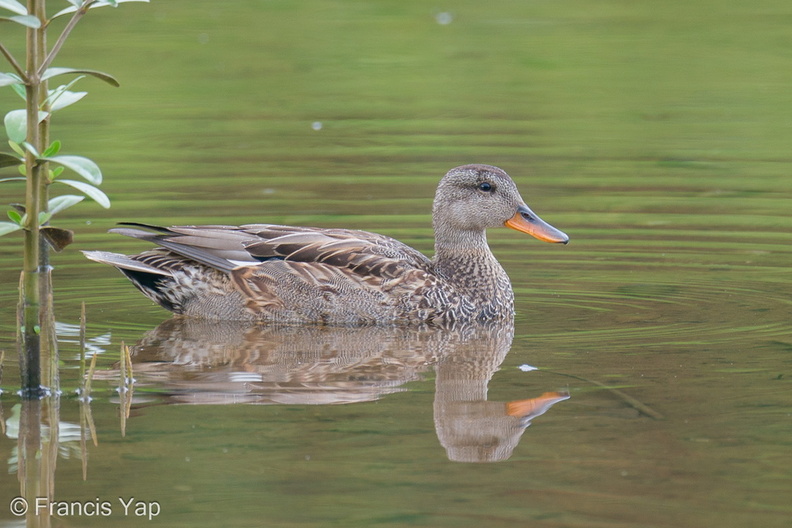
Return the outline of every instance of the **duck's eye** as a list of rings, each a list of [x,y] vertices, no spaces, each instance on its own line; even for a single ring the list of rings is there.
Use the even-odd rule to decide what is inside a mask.
[[[491,192],[493,189],[493,185],[487,182],[483,182],[478,185],[478,189],[483,192]]]

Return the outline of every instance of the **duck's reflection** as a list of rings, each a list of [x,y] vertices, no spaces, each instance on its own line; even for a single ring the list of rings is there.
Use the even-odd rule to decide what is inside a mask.
[[[434,418],[437,434],[451,461],[490,462],[508,459],[532,419],[569,396],[564,392],[547,392],[535,398],[506,402],[487,401],[487,385],[509,352],[514,334],[513,321],[457,325],[445,328],[429,327],[377,327],[269,326],[230,322],[211,322],[174,317],[148,333],[133,349],[134,375],[137,385],[151,385],[167,392],[167,401],[173,403],[212,404],[237,403],[279,404],[334,404],[372,401],[386,394],[404,390],[403,385],[433,367],[437,370]]]

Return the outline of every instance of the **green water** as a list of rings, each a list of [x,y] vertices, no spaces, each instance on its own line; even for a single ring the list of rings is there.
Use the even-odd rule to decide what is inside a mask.
[[[120,90],[86,79],[87,99],[57,116],[53,134],[64,142],[64,152],[90,156],[102,166],[113,207],[107,212],[89,203],[63,213],[59,225],[76,230],[76,244],[54,258],[57,320],[61,323],[62,386],[59,451],[54,470],[55,500],[111,502],[111,516],[62,515],[62,526],[361,526],[702,527],[787,526],[792,515],[792,395],[792,192],[791,7],[787,1],[547,2],[319,2],[191,1],[171,0],[96,10],[79,27],[58,65],[108,70],[120,78]],[[529,206],[573,239],[567,247],[548,245],[504,229],[490,232],[491,247],[513,279],[518,313],[513,328],[468,328],[453,332],[289,330],[177,327],[115,271],[83,259],[77,249],[133,252],[145,246],[104,232],[124,219],[164,224],[265,222],[355,228],[384,233],[431,253],[430,207],[436,183],[449,167],[472,162],[496,164],[512,174]],[[0,481],[0,526],[17,526],[8,505],[20,492],[16,431],[18,370],[13,346],[19,234],[0,238],[0,349],[7,351],[2,381],[0,455],[9,469]],[[80,406],[72,395],[80,374],[75,331],[82,299],[87,303],[89,350],[99,355],[91,411],[98,443],[80,442]],[[549,393],[569,394],[518,432],[503,414],[507,403]],[[134,393],[129,419],[120,420],[119,351],[122,341],[134,347]],[[125,516],[119,497],[159,504],[158,517]],[[4,23],[0,39],[15,52],[22,45]],[[2,202],[19,201],[20,187],[3,183]],[[0,110],[18,107],[14,94],[0,90]]]

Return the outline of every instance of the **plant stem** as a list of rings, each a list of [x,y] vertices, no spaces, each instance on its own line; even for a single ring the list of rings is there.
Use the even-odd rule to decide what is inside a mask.
[[[37,101],[37,106],[40,111],[47,112],[47,117],[39,122],[38,143],[34,144],[38,152],[43,152],[50,143],[50,117],[51,107],[47,102],[49,93],[47,80],[41,80],[42,74],[38,74],[39,82],[39,97]],[[39,11],[32,13],[42,20],[42,26],[35,31],[37,42],[36,50],[37,54],[36,62],[40,65],[46,60],[47,40],[46,24],[43,23],[46,19],[46,0],[39,0],[37,4]],[[39,163],[40,178],[39,211],[45,213],[48,209],[49,192],[48,163]],[[49,245],[44,238],[40,236],[39,267],[42,274],[42,280],[46,279],[50,285]],[[45,291],[47,296],[51,295],[51,287],[41,287],[43,295]],[[52,314],[52,303],[45,300],[47,310]]]
[[[14,69],[20,77],[24,83],[28,82],[27,76],[25,72],[13,56],[1,42],[0,45],[0,52],[4,56]]]
[[[40,348],[40,319],[39,315],[41,298],[39,277],[40,265],[40,239],[39,218],[41,185],[41,169],[32,153],[28,150],[25,155],[26,181],[26,215],[22,285],[23,289],[20,301],[21,331],[22,344],[20,355],[23,394],[29,397],[39,397],[41,389]],[[26,64],[28,81],[26,85],[27,142],[38,148],[39,140],[38,102],[40,98],[40,78],[37,74],[40,54],[38,49],[40,41],[37,29],[28,28],[26,38],[27,51]],[[28,12],[37,14],[41,9],[44,0],[28,0]]]
[[[47,209],[48,190],[47,165],[39,162],[29,148],[25,155],[26,189],[25,245],[19,314],[21,330],[20,365],[23,396],[30,398],[39,398],[46,394],[46,389],[41,386],[42,358],[47,368],[47,384],[57,384],[57,376],[51,371],[57,360],[57,349],[52,322],[52,307],[48,248],[40,233],[39,214]],[[47,82],[41,80],[40,70],[46,55],[46,24],[38,28],[28,28],[26,35],[26,115],[27,133],[26,142],[40,152],[45,148],[49,134],[49,119],[39,120],[39,112],[47,96]],[[28,12],[46,22],[46,0],[27,0]]]
[[[60,50],[71,32],[82,17],[87,13],[89,8],[97,0],[86,0],[77,10],[67,24],[52,48],[37,70],[39,76],[42,76]]]

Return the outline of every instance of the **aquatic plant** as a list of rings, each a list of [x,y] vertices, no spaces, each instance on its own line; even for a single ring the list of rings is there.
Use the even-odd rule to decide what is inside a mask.
[[[71,90],[77,82],[89,75],[117,87],[118,83],[110,74],[88,69],[51,66],[77,23],[93,8],[107,6],[117,7],[120,3],[146,0],[67,0],[68,6],[50,16],[46,12],[46,0],[28,0],[26,6],[16,0],[0,0],[0,9],[11,14],[0,18],[0,22],[16,23],[26,31],[24,64],[16,59],[6,46],[0,41],[0,51],[14,71],[0,74],[0,86],[11,87],[24,101],[24,108],[12,110],[5,114],[4,125],[12,152],[0,152],[0,168],[18,167],[21,176],[0,179],[0,183],[20,180],[26,182],[24,204],[12,204],[7,214],[9,221],[0,222],[0,236],[20,230],[24,231],[24,254],[20,293],[18,333],[21,342],[20,361],[23,394],[30,397],[39,397],[47,392],[41,385],[41,340],[50,341],[43,329],[51,311],[49,252],[50,247],[59,252],[73,240],[71,231],[48,225],[53,215],[80,202],[87,196],[106,209],[111,201],[98,187],[102,182],[102,174],[96,163],[86,157],[61,153],[62,142],[50,138],[51,117],[54,113],[79,101],[86,93]],[[47,47],[47,33],[52,21],[62,16],[71,16],[52,46]],[[50,197],[50,187],[55,184],[65,185],[82,194],[66,194]],[[62,76],[70,80],[50,90],[49,82]],[[77,174],[82,180],[60,178],[67,170]]]

